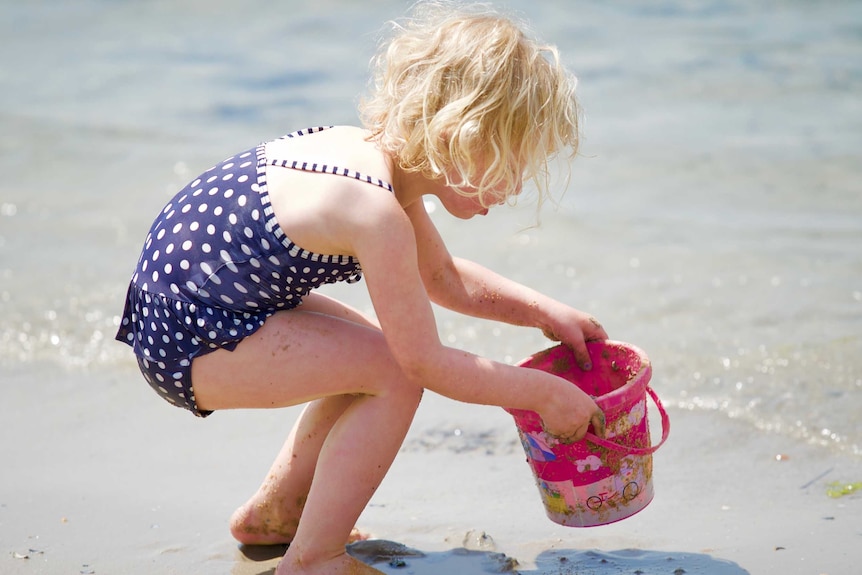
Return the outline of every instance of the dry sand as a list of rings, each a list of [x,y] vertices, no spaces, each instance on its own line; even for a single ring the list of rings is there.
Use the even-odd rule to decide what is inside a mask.
[[[424,402],[402,452],[359,524],[374,536],[420,551],[424,556],[382,557],[377,567],[388,573],[452,573],[470,575],[513,569],[524,574],[806,574],[850,575],[857,572],[862,555],[862,499],[858,493],[832,500],[825,492],[829,481],[862,481],[861,460],[751,429],[745,424],[704,412],[688,412],[671,408],[672,436],[655,456],[655,499],[642,513],[613,525],[586,529],[561,528],[546,518],[509,415],[496,408],[461,405],[430,394]],[[1,373],[0,506],[0,574],[198,574],[271,575],[280,549],[240,549],[227,532],[227,517],[256,487],[299,411],[218,413],[203,422],[169,406],[130,374]],[[351,550],[368,558],[388,547],[368,542]]]

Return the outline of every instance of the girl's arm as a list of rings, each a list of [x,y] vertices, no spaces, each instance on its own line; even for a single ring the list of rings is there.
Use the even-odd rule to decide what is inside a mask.
[[[510,366],[442,345],[419,267],[419,249],[411,222],[394,199],[380,194],[368,194],[362,198],[363,211],[351,211],[341,232],[349,236],[352,250],[360,259],[377,318],[393,356],[406,376],[423,387],[448,397],[465,402],[531,410],[539,413],[547,430],[564,439],[580,439],[591,422],[600,435],[604,432],[602,413],[593,400],[577,387],[562,379],[544,372]]]
[[[431,301],[457,312],[476,317],[504,322],[515,325],[540,328],[552,340],[561,341],[572,347],[576,358],[583,369],[590,369],[590,360],[584,341],[607,339],[607,334],[595,318],[502,276],[474,262],[451,256],[421,203],[417,202],[406,209],[414,229],[422,278]]]

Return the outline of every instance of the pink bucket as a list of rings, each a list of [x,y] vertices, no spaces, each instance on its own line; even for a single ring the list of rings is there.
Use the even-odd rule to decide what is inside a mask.
[[[587,343],[593,366],[589,372],[580,369],[570,348],[560,345],[540,352],[521,362],[519,366],[546,371],[570,381],[592,396],[605,414],[607,436],[604,440],[593,434],[592,426],[582,441],[564,444],[544,431],[538,414],[532,411],[506,409],[514,418],[530,466],[534,474],[548,516],[553,522],[572,527],[587,527],[611,523],[630,517],[647,506],[653,498],[652,473],[652,453],[660,447],[668,437],[670,425],[668,416],[658,397],[649,385],[651,374],[650,360],[642,350],[622,342],[604,341]],[[662,421],[662,439],[652,447],[647,418],[647,394],[656,402]]]

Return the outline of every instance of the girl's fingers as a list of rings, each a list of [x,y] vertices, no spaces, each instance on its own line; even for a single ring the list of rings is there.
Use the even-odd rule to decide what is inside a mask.
[[[603,438],[606,436],[606,421],[604,413],[599,409],[592,416],[591,420],[595,433],[598,437]]]
[[[570,344],[577,363],[582,370],[587,371],[592,370],[592,365],[590,356],[586,346],[586,342],[582,339]]]

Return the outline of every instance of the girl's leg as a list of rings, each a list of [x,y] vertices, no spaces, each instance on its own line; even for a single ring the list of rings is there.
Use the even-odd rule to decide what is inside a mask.
[[[259,489],[246,503],[236,510],[231,518],[230,525],[233,536],[242,543],[252,545],[286,544],[293,540],[310,488],[320,450],[332,426],[354,399],[354,396],[336,396],[313,401],[304,409]]]
[[[344,398],[332,403],[320,402],[311,407],[309,428],[319,432],[317,441],[291,441],[282,454],[308,453],[308,461],[293,468],[274,464],[278,482],[299,487],[313,473],[308,497],[292,543],[277,573],[341,573],[351,569],[375,573],[346,555],[344,548],[354,524],[390,466],[407,432],[422,391],[408,382],[392,358],[382,334],[373,326],[357,323],[346,308],[335,308],[335,314],[326,313],[334,303],[309,297],[310,306],[274,315],[257,333],[243,341],[233,352],[220,350],[194,360],[192,370],[196,398],[201,409],[225,409],[239,407],[279,407],[326,398]],[[274,492],[289,498],[288,487],[275,488]],[[319,456],[315,465],[312,461],[319,445]]]
[[[311,484],[319,453],[325,439],[335,422],[356,396],[345,395],[325,398],[309,403],[297,421],[258,491],[243,505],[237,509],[231,518],[230,525],[233,536],[241,543],[255,545],[288,544],[293,540]],[[304,302],[303,309],[342,318],[370,328],[378,329],[377,323],[360,312],[340,302],[319,294],[311,294]],[[350,539],[357,539],[363,537],[354,529]]]

